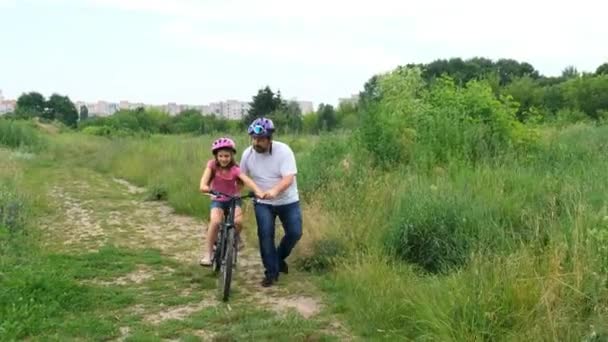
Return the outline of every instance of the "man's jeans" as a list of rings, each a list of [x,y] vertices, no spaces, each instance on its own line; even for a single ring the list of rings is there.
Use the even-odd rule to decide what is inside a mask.
[[[254,207],[258,230],[259,245],[266,276],[274,278],[278,276],[279,270],[279,263],[287,258],[294,247],[302,235],[302,216],[299,202],[295,202],[290,204],[275,206],[267,204],[256,203]],[[275,221],[278,216],[284,228],[285,234],[277,249],[275,246]]]

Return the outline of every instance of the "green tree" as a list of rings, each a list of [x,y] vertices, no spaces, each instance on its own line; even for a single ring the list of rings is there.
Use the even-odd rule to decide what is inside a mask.
[[[202,134],[205,130],[204,120],[202,114],[196,110],[188,109],[171,118],[171,122],[169,126],[169,131],[172,133],[177,133],[196,132]]]
[[[284,103],[281,98],[280,91],[275,94],[268,85],[265,88],[259,89],[257,94],[253,97],[247,114],[243,120],[245,124],[248,124],[256,118],[264,116],[268,116],[272,112],[279,110]]]
[[[559,83],[541,88],[541,102],[543,107],[549,111],[554,115],[561,109],[565,106],[565,102],[564,93],[560,84]]]
[[[301,131],[303,126],[301,110],[299,106],[296,102],[291,101],[278,107],[279,108],[268,115],[273,121],[278,130],[282,132],[287,132],[296,133]]]
[[[568,80],[563,85],[564,96],[566,101],[566,106],[573,108],[580,109],[593,119],[597,120],[602,118],[604,111],[608,110],[608,75],[601,75],[599,76],[585,76]]]
[[[317,111],[318,117],[318,123],[317,125],[320,131],[330,131],[336,128],[337,120],[336,113],[332,105],[328,105],[321,103]]]
[[[572,66],[568,66],[563,70],[561,75],[563,80],[565,80],[573,78],[578,77],[580,74],[576,68],[576,67]]]
[[[87,115],[89,114],[88,109],[89,108],[84,105],[83,104],[80,108],[80,113],[79,111],[80,117],[80,122],[83,122],[87,120],[89,116]]]
[[[43,95],[37,92],[29,92],[21,95],[17,100],[15,112],[18,117],[31,117],[40,116],[44,113],[46,105],[46,101]]]
[[[533,66],[528,63],[524,62],[521,63],[515,60],[511,59],[500,59],[496,62],[496,66],[500,79],[500,84],[505,85],[509,83],[516,78],[525,76],[529,76],[535,79],[539,77],[539,73],[535,70]]]
[[[604,63],[597,68],[595,74],[598,75],[604,75],[608,74],[608,62]]]
[[[303,116],[303,130],[305,133],[312,134],[317,134],[318,132],[318,114],[314,112],[307,114]]]
[[[338,106],[338,110],[336,111],[337,127],[348,129],[352,129],[356,128],[358,121],[358,108],[357,104],[352,103],[348,102],[343,102]]]
[[[79,116],[75,106],[69,98],[69,97],[56,94],[52,94],[47,103],[47,110],[43,114],[44,117],[50,120],[54,120],[55,119],[61,122],[70,127],[76,127]]]
[[[527,119],[531,107],[541,105],[540,94],[541,90],[535,81],[529,76],[525,76],[516,79],[506,86],[504,88],[504,94],[511,95],[520,105],[517,115],[518,119],[523,122]]]
[[[496,62],[486,58],[479,57],[475,57],[467,60],[462,60],[461,58],[441,59],[436,60],[426,65],[422,65],[423,75],[424,80],[429,83],[443,75],[448,75],[455,80],[458,85],[463,86],[471,80],[485,79],[492,74],[498,74],[500,85],[505,85],[511,82],[514,78],[526,76],[527,75],[535,79],[540,76],[533,66],[525,62],[520,62],[510,59],[501,59]],[[416,66],[410,64],[408,67]]]
[[[379,101],[381,96],[380,93],[380,88],[378,83],[380,76],[378,75],[374,75],[365,83],[363,91],[359,93],[359,102],[361,106],[365,109],[371,106]]]

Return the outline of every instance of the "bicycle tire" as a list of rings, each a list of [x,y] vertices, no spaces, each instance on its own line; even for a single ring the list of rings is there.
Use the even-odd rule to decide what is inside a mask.
[[[235,233],[235,237],[233,245],[234,255],[234,259],[233,266],[236,270],[237,267],[238,257],[239,252],[238,247],[238,242],[236,238],[236,234]]]
[[[213,263],[213,272],[218,273],[221,269],[222,262],[223,258],[224,240],[224,229],[223,225],[221,225],[219,230],[218,235],[216,242],[216,247],[214,252]]]
[[[229,297],[232,277],[232,273],[234,264],[235,252],[234,243],[235,241],[234,230],[230,228],[226,241],[226,252],[222,264],[221,284],[222,294],[222,300],[227,301]]]

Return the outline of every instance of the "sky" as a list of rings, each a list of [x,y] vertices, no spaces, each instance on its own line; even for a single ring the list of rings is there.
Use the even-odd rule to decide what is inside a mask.
[[[121,100],[158,104],[173,102],[181,104],[202,104],[229,99],[249,101],[258,89],[267,85],[287,98],[337,104],[339,98],[359,92],[370,77],[408,63],[428,63],[439,58],[462,57],[512,58],[530,63],[544,75],[559,75],[566,66],[573,65],[580,71],[594,71],[601,64],[608,61],[608,2],[584,0],[572,1],[519,0],[503,1],[483,0],[367,1],[349,0],[244,0],[0,0],[0,86],[6,98],[17,98],[22,92],[37,91],[46,96],[56,93],[69,96],[72,100],[117,102]]]

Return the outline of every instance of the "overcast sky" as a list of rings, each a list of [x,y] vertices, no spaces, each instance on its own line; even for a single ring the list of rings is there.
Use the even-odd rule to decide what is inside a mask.
[[[358,92],[369,77],[407,63],[427,63],[439,58],[462,57],[512,58],[531,63],[544,75],[558,75],[567,65],[574,65],[581,71],[594,71],[600,64],[608,61],[608,1],[465,0],[455,1],[403,1],[309,0],[305,1],[253,0],[242,1],[168,0],[0,0],[0,86],[6,98],[16,98],[23,92],[35,90],[47,96],[54,92],[67,95],[73,100],[95,101],[104,100],[116,102],[122,100],[159,104],[170,102],[199,104],[228,99],[249,101],[260,87],[268,85],[274,90],[280,89],[284,97],[336,104],[338,98]]]

